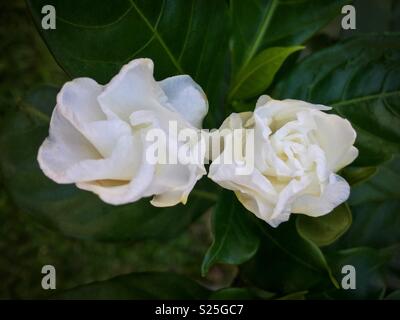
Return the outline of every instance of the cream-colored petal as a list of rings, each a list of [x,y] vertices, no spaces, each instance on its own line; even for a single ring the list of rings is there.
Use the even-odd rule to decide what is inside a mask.
[[[86,138],[101,155],[102,157],[107,158],[111,156],[118,141],[122,136],[128,136],[132,134],[132,129],[129,124],[120,120],[117,119],[113,120],[109,120],[97,121],[83,124],[80,129],[80,130]]]
[[[97,98],[103,91],[103,86],[100,85],[95,81],[89,78],[77,78],[65,84],[57,95],[57,103],[59,110],[69,122],[75,126],[79,130],[82,124],[97,121],[105,120],[106,118],[98,103]]]
[[[58,104],[53,112],[50,123],[49,137],[45,139],[38,152],[38,161],[41,169],[51,179],[58,183],[71,183],[75,182],[75,178],[68,175],[68,170],[78,163],[83,161],[100,159],[101,155],[98,152],[86,138],[68,121],[60,111]]]
[[[276,205],[274,209],[273,213],[270,218],[271,224],[272,226],[277,227],[280,223],[288,220],[290,215],[293,210],[293,203],[301,192],[306,189],[311,182],[309,177],[305,175],[297,179],[293,179],[280,191]]]
[[[79,182],[76,184],[78,188],[92,192],[96,194],[106,203],[114,205],[120,205],[134,202],[144,197],[144,193],[151,182],[154,174],[154,166],[149,165],[144,162],[135,178],[130,181],[106,180],[101,180],[85,182]]]
[[[324,150],[327,161],[328,168],[334,172],[336,172],[353,161],[358,155],[358,150],[353,145],[356,138],[356,133],[349,121],[336,115],[319,112],[315,112],[313,115],[317,126],[314,132],[314,136],[320,147]]]
[[[150,190],[151,194],[154,194],[151,204],[158,207],[166,207],[175,205],[179,203],[185,204],[189,195],[196,183],[206,172],[204,167],[191,164],[192,165],[172,164],[168,164],[164,165],[159,165]]]
[[[100,180],[113,180],[128,181],[135,177],[139,169],[140,169],[143,149],[142,142],[138,136],[127,135],[119,138],[114,148],[110,157],[93,160],[84,160],[77,163],[68,168],[65,173],[72,181],[77,182]]]
[[[298,112],[308,110],[330,110],[331,108],[323,105],[319,105],[308,103],[304,101],[291,99],[279,100],[272,99],[267,96],[261,96],[258,100],[256,108],[254,112],[256,114],[261,118],[267,121],[272,131],[276,131],[286,123],[295,120]]]
[[[172,109],[182,115],[182,117],[195,127],[200,128],[202,127],[202,122],[208,111],[208,102],[205,94],[199,85],[193,81],[191,77],[187,75],[176,76],[167,78],[159,82],[168,99],[169,104]]]
[[[341,177],[335,174],[331,174],[328,182],[324,187],[322,194],[318,195],[308,194],[304,194],[300,196],[293,202],[292,207],[292,213],[300,213],[311,216],[316,217],[324,215],[332,211],[336,207],[347,200],[349,196],[350,192],[350,188],[347,182]]]
[[[237,170],[240,166],[234,163],[230,164],[223,162],[224,154],[223,152],[220,156],[213,161],[209,168],[209,172],[208,177],[218,184],[225,188],[235,192],[239,200],[248,210],[252,212],[258,217],[268,222],[269,224],[269,219],[272,214],[278,195],[271,182],[256,169],[252,170],[250,174],[246,175],[238,175]]]
[[[153,62],[149,59],[136,59],[125,65],[115,77],[105,87],[103,92],[99,95],[98,100],[104,113],[106,114],[108,119],[120,119],[129,122],[129,118],[132,113],[139,110],[150,110],[158,112],[164,109],[161,105],[167,102],[167,98],[157,82],[153,79]]]
[[[161,164],[157,164],[156,171],[152,185],[147,191],[149,195],[154,195],[154,196],[151,202],[154,206],[162,207],[171,206],[180,203],[185,204],[189,194],[197,182],[206,172],[204,165],[205,148],[199,150],[199,157],[193,160],[197,161],[186,163],[182,161],[190,159],[183,159],[179,154],[177,147],[181,150],[187,150],[183,153],[187,155],[196,148],[200,147],[201,141],[183,144],[182,142],[177,145],[174,144],[174,137],[170,136],[166,146],[167,147],[166,154],[168,159],[172,152],[176,157],[172,163]]]
[[[85,177],[88,178],[97,178],[103,173],[107,178],[101,179],[83,179],[76,184],[78,188],[96,193],[104,202],[115,205],[119,205],[134,202],[149,195],[147,190],[150,188],[154,178],[155,166],[148,163],[146,159],[146,154],[144,151],[148,146],[143,133],[139,133],[140,137],[122,137],[119,144],[111,157],[100,164],[91,164],[87,166],[92,175],[97,173],[93,171],[98,169],[97,177]],[[115,174],[121,174],[121,179],[108,178],[108,177],[117,175]],[[113,168],[118,169],[113,172]]]

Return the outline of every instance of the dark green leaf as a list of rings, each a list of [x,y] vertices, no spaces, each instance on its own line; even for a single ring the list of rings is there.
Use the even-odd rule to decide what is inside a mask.
[[[396,290],[385,297],[385,300],[400,300],[400,290]]]
[[[278,84],[275,96],[281,98],[294,98],[332,106],[338,114],[350,120],[358,135],[356,143],[360,151],[360,155],[354,164],[372,166],[389,159],[391,154],[400,151],[400,34],[386,34],[384,35],[367,35],[354,38],[316,53],[303,60],[287,77]]]
[[[291,293],[277,299],[278,300],[305,300],[305,295],[309,292],[307,291],[301,291],[299,292]]]
[[[205,275],[213,264],[217,263],[240,264],[250,259],[257,251],[259,243],[259,238],[250,212],[246,211],[236,198],[235,194],[229,190],[223,190],[212,215],[213,235],[214,239],[204,258],[202,266],[202,274]]]
[[[297,217],[296,224],[297,230],[301,236],[313,242],[319,246],[326,246],[333,243],[347,231],[351,224],[352,220],[351,212],[347,204],[342,204],[327,215],[315,218],[304,215],[300,215]]]
[[[265,290],[282,294],[289,294],[295,292],[307,290],[323,284],[329,286],[337,285],[336,281],[331,275],[330,269],[321,250],[313,243],[308,240],[301,237],[297,232],[294,219],[284,223],[275,229],[262,223],[261,229],[264,236],[259,249],[255,257],[241,267],[241,274],[245,280],[254,286]]]
[[[23,112],[12,114],[5,120],[1,128],[0,143],[1,152],[0,157],[2,174],[7,182],[6,186],[17,206],[31,214],[47,225],[56,229],[70,236],[102,240],[137,240],[153,238],[163,239],[175,236],[192,222],[197,217],[212,205],[212,201],[198,196],[193,192],[185,206],[181,205],[167,208],[158,208],[151,206],[147,198],[131,204],[118,206],[112,206],[104,203],[95,195],[78,189],[72,185],[57,185],[47,178],[39,168],[36,157],[40,145],[48,134],[48,121],[54,101],[55,90],[51,88],[45,88],[41,93],[35,92],[27,99],[28,104],[22,106]],[[40,106],[38,110],[31,104],[36,101],[53,101],[52,106],[47,105],[47,113],[43,113],[45,106]]]
[[[155,75],[158,80],[177,74],[189,74],[200,84],[211,102],[210,110],[214,116],[223,116],[218,106],[222,98],[224,83],[226,60],[228,52],[228,38],[227,33],[228,23],[227,6],[225,1],[193,0],[116,0],[111,2],[91,0],[27,0],[36,24],[49,48],[62,68],[72,77],[88,76],[102,83],[109,81],[124,64],[135,58],[146,57],[153,59],[155,63]],[[41,26],[42,15],[41,10],[44,5],[55,5],[57,16],[56,30],[44,30]]]
[[[354,187],[354,186],[363,182],[368,179],[376,173],[377,169],[377,167],[352,167],[350,166],[343,169],[342,170],[340,174],[350,185]]]
[[[276,294],[255,288],[238,288],[232,287],[230,288],[225,288],[217,291],[212,294],[208,299],[215,300],[249,300],[260,299],[267,300],[272,299]]]
[[[203,299],[207,298],[210,292],[189,278],[170,273],[135,273],[116,277],[112,279],[85,285],[69,290],[55,296],[58,299],[149,299]]]
[[[230,1],[233,30],[233,38],[232,47],[234,74],[238,73],[242,69],[246,68],[249,63],[257,54],[261,50],[275,45],[284,46],[297,45],[302,43],[325,25],[336,16],[340,14],[340,10],[342,6],[351,1],[339,0],[333,0],[328,2],[324,0],[304,0],[300,1],[286,0],[254,0],[250,1],[236,0]]]
[[[229,94],[229,99],[244,99],[253,97],[261,93],[269,87],[273,80],[276,73],[289,55],[305,47],[300,46],[296,46],[292,47],[275,47],[264,50],[248,63],[247,66],[240,71],[235,78]]]
[[[351,196],[349,200],[350,205],[354,206],[368,202],[382,202],[388,200],[400,200],[400,156],[396,155],[392,160],[380,166],[377,170],[374,175],[370,177],[367,181],[352,188]]]
[[[385,263],[388,261],[388,256],[383,252],[369,248],[355,248],[353,249],[344,250],[327,256],[329,262],[332,268],[333,273],[337,279],[342,279],[348,273],[342,273],[343,266],[348,265],[354,266],[356,274],[356,289],[339,289],[325,292],[324,297],[330,299],[375,299],[382,298],[386,289],[386,285],[383,271]]]
[[[400,156],[395,156],[393,160],[379,167],[375,175],[365,182],[353,187],[349,201],[353,215],[353,224],[349,230],[340,241],[341,245],[350,246],[364,246],[385,247],[400,242],[400,177],[398,173],[400,169]]]

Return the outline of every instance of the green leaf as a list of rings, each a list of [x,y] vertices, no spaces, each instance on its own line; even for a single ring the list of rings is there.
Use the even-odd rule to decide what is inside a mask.
[[[305,297],[308,292],[309,291],[301,291],[299,292],[291,293],[277,299],[278,300],[305,300]]]
[[[284,295],[307,290],[323,285],[329,287],[329,286],[338,285],[336,281],[332,276],[331,271],[321,250],[312,242],[300,236],[297,232],[293,219],[282,224],[276,229],[268,226],[264,223],[261,223],[261,231],[263,235],[260,247],[255,257],[241,267],[241,275],[245,281],[254,286],[272,292]]]
[[[203,277],[207,273],[211,266],[216,263],[240,264],[250,259],[257,251],[259,244],[259,238],[256,232],[254,223],[250,212],[246,211],[236,198],[235,194],[229,190],[222,190],[217,204],[212,214],[213,237],[213,241],[204,258],[201,269]]]
[[[354,165],[373,166],[389,159],[392,154],[400,151],[400,34],[371,35],[366,35],[349,39],[332,47],[320,51],[310,56],[297,65],[288,76],[279,83],[275,91],[275,97],[300,99],[314,103],[319,103],[332,106],[339,115],[350,120],[357,133],[357,139],[356,144],[361,152]]]
[[[39,146],[48,134],[48,122],[57,90],[46,87],[39,92],[33,92],[27,99],[27,103],[21,107],[22,111],[11,114],[5,119],[0,131],[0,147],[2,151],[0,157],[2,174],[6,182],[6,187],[18,207],[29,213],[46,225],[74,237],[101,240],[120,241],[124,240],[163,239],[174,237],[184,229],[197,217],[211,207],[213,201],[195,192],[189,197],[187,204],[166,208],[156,208],[149,203],[149,199],[143,199],[134,203],[120,206],[114,206],[106,204],[93,194],[85,191],[80,190],[73,185],[59,185],[54,183],[45,176],[39,167],[36,158]],[[36,101],[46,102],[53,101],[51,105],[42,105],[37,108],[30,104]]]
[[[343,266],[348,265],[354,266],[356,273],[356,289],[349,289],[345,290],[341,288],[340,289],[328,291],[324,293],[324,297],[330,299],[378,299],[383,297],[386,289],[386,285],[384,275],[384,267],[389,257],[384,251],[380,251],[369,248],[354,248],[337,252],[327,256],[327,258],[337,279],[342,279],[347,274],[342,274],[342,270]]]
[[[212,293],[209,299],[212,300],[251,300],[255,297],[245,288],[225,288]]]
[[[288,46],[301,44],[319,30],[336,16],[340,14],[340,10],[342,6],[351,1],[339,0],[333,0],[328,2],[324,0],[304,0],[300,1],[286,0],[254,0],[250,1],[234,0],[230,0],[230,7],[233,31],[232,48],[233,64],[234,74],[240,73],[260,51],[268,47],[275,46]]]
[[[385,300],[400,300],[400,290],[396,290],[385,297]]]
[[[400,242],[400,174],[400,156],[396,156],[390,162],[380,166],[375,174],[370,179],[363,183],[353,187],[349,201],[353,215],[353,223],[350,229],[339,241],[341,245],[350,246],[364,246],[385,247]]]
[[[210,293],[209,291],[192,280],[183,276],[170,273],[160,273],[150,272],[148,273],[134,273],[116,277],[112,279],[88,284],[71,289],[54,296],[58,299],[119,299],[206,299]]]
[[[210,100],[210,115],[216,117],[223,117],[222,110],[218,107],[222,99],[226,65],[225,61],[228,54],[228,8],[225,1],[195,0],[117,0],[110,2],[91,0],[28,0],[29,7],[38,29],[60,66],[72,77],[88,76],[103,84],[118,72],[121,66],[135,58],[148,57],[155,61],[155,75],[158,80],[178,74],[189,74],[200,84]],[[44,5],[54,5],[57,11],[56,29],[44,30],[41,26],[42,15],[41,10]]]
[[[350,166],[343,169],[342,170],[340,174],[351,186],[354,186],[359,184],[367,180],[376,173],[377,169],[377,167],[352,167]]]
[[[374,175],[370,177],[367,181],[352,188],[351,195],[349,201],[350,205],[354,206],[370,202],[383,202],[389,200],[400,200],[400,155],[396,155],[391,160],[380,166],[379,166]]]
[[[267,300],[272,299],[276,294],[255,288],[241,288],[229,287],[231,288],[226,288],[218,290],[211,294],[209,298],[211,300],[249,300],[260,299]]]
[[[253,59],[237,74],[229,94],[229,100],[236,99],[244,99],[253,97],[261,93],[269,87],[273,80],[276,73],[289,55],[305,47],[300,46],[293,47],[277,47],[269,48],[261,52]]]
[[[347,231],[350,226],[352,221],[352,217],[350,209],[347,204],[342,204],[330,213],[326,215],[316,218],[303,215],[299,215],[296,220],[296,227],[299,234],[303,237],[313,242],[320,247],[329,245],[333,243]]]

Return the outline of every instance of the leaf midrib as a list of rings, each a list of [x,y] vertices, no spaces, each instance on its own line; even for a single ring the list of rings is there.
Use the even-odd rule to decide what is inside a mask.
[[[264,13],[263,14],[263,21],[260,27],[257,31],[257,36],[254,41],[249,50],[240,69],[239,74],[245,68],[254,56],[259,48],[259,47],[264,36],[269,26],[279,1],[280,0],[272,0],[270,5],[266,8]]]
[[[396,91],[386,92],[381,92],[377,94],[369,95],[350,99],[330,104],[333,107],[338,107],[353,104],[370,100],[380,99],[389,97],[397,95],[400,95],[400,90]]]
[[[218,245],[216,251],[214,251],[214,255],[213,253],[208,260],[208,262],[204,265],[203,269],[203,273],[207,272],[209,268],[213,263],[220,252],[221,251],[230,231],[232,223],[231,223],[233,215],[234,215],[235,207],[234,203],[232,201],[229,212],[229,217],[227,223],[227,227],[224,232],[219,245],[216,242],[216,238],[214,238],[214,242],[210,248],[210,252],[214,250],[214,245]],[[217,206],[216,211],[218,208]]]
[[[151,31],[157,39],[171,61],[179,73],[183,74],[184,72],[181,66],[172,53],[157,30],[153,26],[140,9],[136,4],[134,0],[129,0],[131,4],[140,17]],[[165,0],[164,0],[162,6],[162,10],[165,4]]]
[[[238,78],[240,77],[240,80],[238,81],[231,91],[229,95],[232,98],[237,91],[248,78],[258,70],[262,68],[263,66],[281,58],[282,56],[286,56],[289,55],[295,51],[300,50],[300,48],[304,48],[300,46],[288,51],[284,51],[276,55],[271,58],[263,60],[264,61],[257,65],[244,75],[241,78],[239,72],[238,74]],[[247,70],[243,69],[242,72],[246,71]]]

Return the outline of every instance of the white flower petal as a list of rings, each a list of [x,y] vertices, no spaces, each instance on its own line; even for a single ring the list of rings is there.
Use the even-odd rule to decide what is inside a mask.
[[[136,201],[144,197],[154,196],[152,202],[156,206],[169,206],[185,201],[199,178],[205,174],[204,164],[171,164],[163,166],[151,162],[146,158],[150,145],[146,138],[149,129],[155,129],[164,132],[170,140],[177,137],[179,130],[199,126],[207,111],[207,101],[200,87],[189,76],[181,76],[169,78],[159,83],[153,77],[153,62],[148,59],[136,59],[125,65],[109,84],[104,87],[87,78],[79,78],[65,84],[57,97],[57,104],[51,120],[49,137],[43,143],[38,154],[38,161],[45,174],[58,183],[75,183],[79,188],[97,193],[104,202],[117,205]],[[178,132],[169,132],[170,121],[175,121]]]
[[[62,114],[58,105],[57,105],[53,112],[50,123],[49,137],[45,139],[38,152],[38,160],[41,170],[51,179],[58,183],[71,183],[75,182],[74,177],[69,176],[67,173],[70,168],[79,162],[91,159],[100,159],[101,157],[98,152],[89,142]]]
[[[57,96],[57,103],[59,110],[69,122],[79,129],[82,124],[95,121],[105,120],[106,118],[99,105],[97,99],[98,95],[102,93],[103,87],[93,80],[89,78],[77,78],[65,84]]]
[[[85,160],[77,163],[72,166],[66,171],[66,175],[75,182],[102,180],[114,180],[129,181],[137,174],[142,164],[140,154],[141,156],[143,147],[141,143],[140,138],[136,136],[127,135],[120,137],[110,157],[93,160]]]
[[[255,169],[248,175],[238,175],[237,170],[242,164],[235,163],[231,164],[221,162],[232,145],[225,137],[223,151],[219,157],[214,157],[210,168],[209,177],[223,187],[234,191],[241,203],[258,217],[275,227],[289,219],[291,213],[301,213],[313,216],[318,216],[328,213],[348,198],[349,194],[349,186],[345,180],[333,172],[350,163],[357,155],[357,149],[353,147],[355,136],[355,132],[348,121],[336,116],[326,114],[322,112],[331,108],[321,105],[314,105],[303,101],[291,100],[276,101],[267,96],[261,96],[258,101],[253,116],[246,116],[245,122],[243,116],[234,114],[228,117],[221,127],[232,129],[241,128],[254,129],[254,151]],[[247,147],[248,141],[243,142]]]
[[[224,154],[221,154],[221,156],[214,160],[212,164],[210,165],[208,177],[223,187],[235,192],[240,202],[249,210],[255,214],[260,218],[268,222],[272,214],[274,205],[278,195],[271,183],[258,170],[254,170],[248,175],[238,175],[236,169],[239,167],[235,164],[228,164],[223,162]]]
[[[87,169],[90,175],[85,177],[77,182],[77,186],[81,189],[96,193],[104,202],[115,205],[119,205],[134,202],[143,197],[149,196],[147,191],[153,181],[154,177],[155,167],[147,162],[145,150],[149,145],[144,138],[143,132],[133,136],[125,136],[120,139],[110,158],[99,160],[95,163],[80,163],[81,167],[77,168],[76,171]]]
[[[185,75],[176,76],[167,78],[159,82],[160,85],[168,98],[168,102],[173,109],[180,114],[191,124],[195,127],[201,128],[203,120],[208,111],[208,102],[204,93],[200,86],[192,80],[191,76]]]
[[[163,109],[161,104],[166,102],[167,98],[157,82],[153,79],[153,62],[149,59],[136,59],[123,67],[117,76],[115,76],[105,88],[103,92],[98,96],[98,100],[104,113],[107,115],[108,119],[120,119],[128,122],[131,114],[136,111],[141,110],[152,110],[158,112]]]
[[[159,166],[155,177],[153,186],[150,190],[150,194],[155,194],[151,202],[152,205],[159,207],[163,207],[172,206],[181,203],[185,204],[189,194],[198,180],[206,173],[204,167],[193,165],[184,165],[180,164],[170,165],[167,164]]]
[[[317,126],[314,135],[320,146],[325,151],[328,167],[334,172],[336,172],[353,161],[358,155],[358,150],[353,145],[356,138],[356,132],[352,127],[348,120],[342,118],[336,115],[321,113],[314,113],[314,119]]]
[[[324,215],[332,211],[336,207],[344,202],[348,199],[350,192],[350,188],[347,182],[341,177],[337,175],[332,173],[329,178],[329,182],[325,187],[321,195],[317,196],[315,195],[305,194],[299,197],[293,202],[292,209],[292,213],[301,213],[310,216],[316,217]]]

